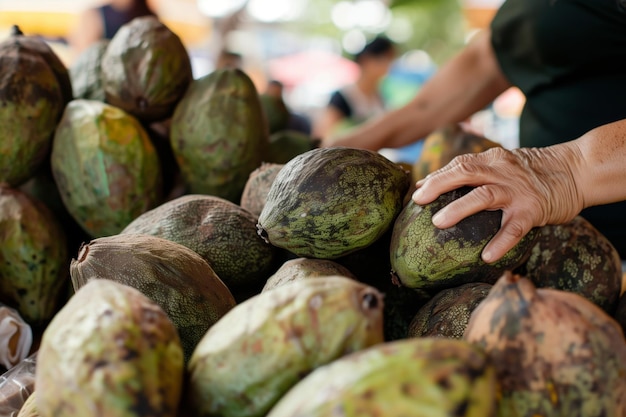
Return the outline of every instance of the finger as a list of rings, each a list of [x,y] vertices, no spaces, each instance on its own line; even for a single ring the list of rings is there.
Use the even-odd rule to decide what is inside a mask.
[[[417,189],[412,196],[415,203],[420,205],[427,204],[433,201],[440,195],[465,185],[474,186],[488,184],[498,175],[489,164],[491,159],[490,154],[484,153],[478,154],[467,154],[456,157],[448,164],[442,168],[430,174],[426,177],[416,183]]]
[[[484,262],[491,263],[498,261],[500,259],[520,241],[531,229],[530,225],[526,225],[527,222],[521,221],[507,221],[503,223],[500,229],[488,244],[484,248],[481,255]]]
[[[448,204],[436,213],[433,217],[432,221],[435,226],[439,228],[447,228],[453,226],[463,219],[484,210],[491,210],[502,209],[510,204],[511,198],[505,188],[494,185],[486,185],[475,188],[465,195]]]

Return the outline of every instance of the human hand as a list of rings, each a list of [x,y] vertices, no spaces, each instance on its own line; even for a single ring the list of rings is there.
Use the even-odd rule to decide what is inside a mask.
[[[564,144],[543,148],[523,148],[512,150],[493,148],[481,153],[460,155],[439,170],[416,183],[417,190],[411,198],[419,205],[428,204],[444,193],[465,185],[477,187],[468,194],[449,204],[434,215],[432,221],[435,226],[443,229],[454,225],[464,218],[483,210],[503,210],[501,229],[482,251],[482,259],[488,263],[497,261],[534,227],[564,223],[574,218],[584,207],[584,200],[576,182],[582,159],[577,147]]]

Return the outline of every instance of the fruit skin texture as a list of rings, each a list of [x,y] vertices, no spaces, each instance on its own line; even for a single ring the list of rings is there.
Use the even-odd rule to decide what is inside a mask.
[[[176,329],[161,308],[135,289],[109,280],[96,280],[82,287],[56,315],[44,332],[38,353],[35,386],[38,411],[42,417],[78,417],[89,416],[112,417],[174,417],[180,400],[184,368],[182,351]]]
[[[165,203],[141,215],[131,222],[121,233],[126,234],[144,234],[160,237],[184,245],[199,254],[210,266],[231,291],[253,288],[260,291],[268,275],[274,266],[273,262],[276,248],[264,242],[256,230],[256,217],[238,205],[219,197],[203,195],[186,195]]]
[[[256,87],[246,73],[238,69],[217,69],[205,76],[193,81],[185,94],[176,107],[172,119],[170,139],[173,151],[188,189],[187,193],[213,195],[238,203],[250,173],[260,166],[265,157],[269,143],[269,134]]]
[[[235,305],[235,301],[231,293],[208,264],[198,254],[184,246],[168,240],[153,236],[132,234],[123,234],[95,239],[82,246],[76,259],[72,260],[70,266],[71,279],[75,290],[78,290],[94,279],[107,279],[127,285],[137,289],[160,306],[168,315],[176,327],[181,339],[186,359],[190,357],[193,350],[206,331]]]
[[[250,174],[242,193],[240,201],[240,205],[258,218],[264,207],[271,186],[278,173],[285,164],[264,163]]]
[[[394,224],[390,248],[391,265],[396,276],[394,279],[404,286],[432,291],[453,287],[470,282],[481,282],[494,283],[504,271],[516,268],[526,260],[537,236],[537,228],[533,229],[512,249],[495,263],[488,264],[481,260],[481,252],[487,244],[500,228],[502,211],[481,211],[462,220],[454,226],[442,230],[432,224],[432,216],[450,202],[456,200],[470,191],[471,187],[463,187],[443,194],[430,204],[419,206],[411,200],[403,209]]]
[[[47,323],[60,307],[60,298],[67,286],[69,259],[65,231],[47,207],[18,190],[0,185],[0,301],[16,308],[24,320],[31,325],[39,325]]]
[[[92,100],[105,101],[105,94],[103,86],[101,67],[102,59],[110,41],[107,39],[101,39],[88,47],[76,57],[69,69],[74,98],[79,99],[87,99]]]
[[[106,102],[124,110],[145,122],[162,120],[171,116],[175,108],[193,79],[191,64],[188,53],[179,37],[154,16],[145,16],[136,18],[121,27],[110,41],[102,58],[101,69]]]
[[[477,417],[495,417],[496,380],[494,368],[483,351],[463,340],[428,338],[417,338],[384,343],[340,358],[325,366],[318,368],[291,389],[269,413],[267,417],[322,417],[329,416],[358,417],[402,417],[407,416],[440,417],[456,416]]]
[[[573,416],[596,417],[626,415],[626,343],[619,325],[601,309],[578,294],[552,289],[538,289],[526,278],[506,272],[496,283],[486,299],[474,310],[463,338],[483,348],[493,361],[501,387],[498,408],[498,416],[532,417],[537,416]]]
[[[64,99],[60,85],[55,73],[43,56],[29,46],[25,36],[10,36],[0,44],[0,183],[16,186],[26,181],[33,176],[49,154],[53,133],[63,111]]]
[[[290,251],[298,256],[325,259],[335,259],[370,245],[383,235],[392,225],[402,207],[402,199],[409,186],[409,176],[403,169],[378,153],[366,150],[340,147],[314,149],[291,159],[280,171],[272,184],[258,222],[259,231],[271,244]]]
[[[287,390],[312,370],[341,356],[382,342],[382,295],[375,289],[345,277],[334,276],[294,282],[257,295],[236,306],[208,331],[196,348],[188,365],[189,380],[188,389],[191,416],[263,416]]]
[[[488,294],[492,287],[491,284],[477,282],[464,284],[460,286],[442,290],[433,297],[420,308],[410,323],[407,334],[408,337],[444,337],[462,339],[472,312]]]
[[[611,315],[615,310],[621,290],[622,282],[621,262],[619,254],[607,238],[603,235],[590,223],[581,216],[578,216],[568,223],[559,225],[547,225],[539,228],[537,241],[531,249],[529,258],[520,268],[520,273],[531,279],[536,286],[543,288],[551,288],[575,292],[593,302]]]
[[[142,125],[132,116],[120,109],[98,101],[81,99],[70,102],[67,106],[55,134],[51,158],[52,172],[64,204],[71,215],[92,238],[117,234],[137,216],[157,205],[162,195],[161,165],[155,149]]]
[[[347,268],[338,263],[331,260],[308,258],[295,258],[284,262],[273,275],[268,278],[262,290],[267,291],[294,281],[305,279],[314,279],[320,277],[338,275],[353,279],[357,279]]]
[[[71,78],[68,69],[60,58],[43,38],[38,35],[25,35],[18,26],[14,25],[11,30],[11,35],[10,40],[20,44],[21,47],[27,50],[31,53],[36,54],[43,58],[52,70],[59,84],[64,105],[73,99]]]

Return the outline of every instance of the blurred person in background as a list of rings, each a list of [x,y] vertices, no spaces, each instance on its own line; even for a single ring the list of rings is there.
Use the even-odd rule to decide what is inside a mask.
[[[485,257],[490,261],[512,242],[518,240],[533,226],[566,222],[578,211],[612,242],[622,259],[626,259],[626,202],[608,203],[623,199],[624,178],[615,165],[624,164],[626,106],[626,0],[506,0],[498,10],[488,29],[474,36],[471,42],[432,76],[409,103],[338,138],[325,139],[323,146],[349,146],[376,150],[386,147],[399,147],[419,140],[449,123],[461,122],[490,103],[512,85],[524,92],[525,103],[519,122],[520,151],[490,151],[478,160],[469,156],[442,170],[451,177],[441,186],[432,186],[434,178],[443,178],[438,174],[425,182],[414,201],[423,203],[452,186],[471,185],[478,187],[433,222],[446,228],[478,208],[503,209],[502,228],[498,235],[498,250]],[[576,144],[542,150],[535,149],[576,140]],[[517,167],[510,172],[503,168],[512,164]],[[593,185],[584,187],[579,181],[590,181]],[[553,215],[563,210],[568,215]],[[561,180],[563,186],[553,185]],[[580,166],[588,168],[579,172]]]
[[[384,102],[380,93],[380,83],[387,74],[396,56],[396,47],[389,39],[383,36],[377,36],[365,45],[363,49],[355,55],[354,60],[358,64],[360,72],[357,80],[353,83],[345,86],[331,95],[329,103],[316,119],[313,134],[317,137],[324,138],[331,137],[342,129],[358,125],[371,118],[383,114],[386,110]]]
[[[77,26],[75,27],[68,40],[75,53],[79,53],[90,45],[102,39],[111,39],[119,29],[122,26],[135,18],[155,14],[148,4],[146,0],[112,0],[101,6],[87,9],[79,16]]]

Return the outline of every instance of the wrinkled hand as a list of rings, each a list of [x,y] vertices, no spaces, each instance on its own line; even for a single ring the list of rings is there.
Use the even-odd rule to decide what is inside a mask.
[[[575,175],[580,157],[574,147],[556,146],[543,148],[523,148],[512,150],[493,148],[481,153],[461,155],[442,168],[417,183],[417,190],[413,195],[413,200],[420,205],[427,204],[436,199],[439,195],[465,185],[477,187],[469,193],[446,206],[433,216],[433,224],[440,228],[449,228],[464,218],[483,210],[503,210],[501,229],[482,251],[482,259],[488,263],[497,261],[534,227],[549,224],[558,224],[570,221],[584,208],[582,195],[576,184]]]

